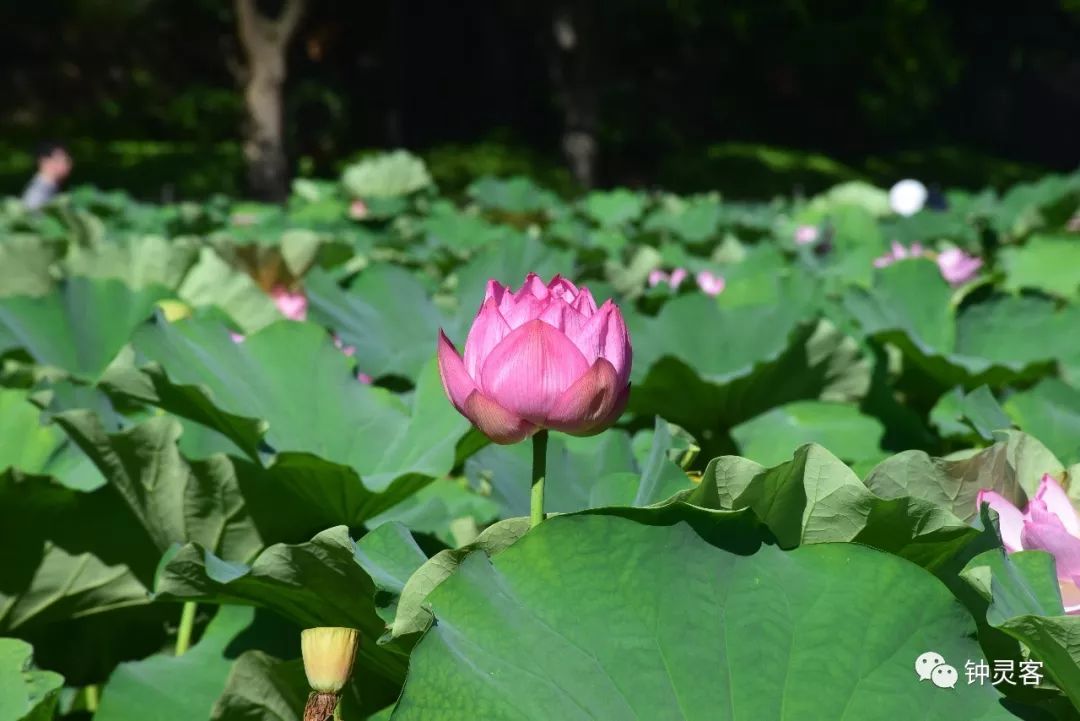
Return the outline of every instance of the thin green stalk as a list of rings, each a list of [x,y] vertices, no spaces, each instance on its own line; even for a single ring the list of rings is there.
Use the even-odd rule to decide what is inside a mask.
[[[99,705],[99,687],[95,684],[91,684],[84,687],[84,698],[86,710],[92,714],[97,712]]]
[[[548,432],[545,428],[533,435],[532,472],[530,514],[530,527],[536,527],[545,519],[544,508],[544,488],[546,472],[546,464]]]
[[[181,656],[190,648],[197,608],[197,603],[189,601],[183,604],[179,628],[176,643],[175,652],[176,656]]]

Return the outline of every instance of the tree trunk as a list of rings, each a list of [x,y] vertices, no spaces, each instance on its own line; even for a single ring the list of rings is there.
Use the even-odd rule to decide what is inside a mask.
[[[583,187],[590,188],[595,184],[598,149],[596,134],[598,121],[593,43],[593,3],[583,0],[576,2],[555,2],[551,19],[551,73],[557,99],[563,114],[562,150],[574,177]]]
[[[244,97],[248,116],[244,148],[250,191],[258,198],[269,201],[282,201],[287,197],[289,184],[288,166],[284,148],[283,125],[283,88],[286,77],[286,50],[303,12],[306,0],[286,0],[278,18],[267,18],[259,12],[256,0],[236,0],[238,31],[247,61]]]

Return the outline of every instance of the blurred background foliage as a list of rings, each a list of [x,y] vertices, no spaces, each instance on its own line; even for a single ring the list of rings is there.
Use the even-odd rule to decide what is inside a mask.
[[[851,178],[886,183],[909,174],[943,186],[1001,186],[1053,170],[1070,170],[1080,155],[1080,4],[1073,0],[1034,0],[1023,5],[905,0],[856,1],[640,0],[517,3],[510,0],[357,2],[350,0],[310,0],[288,52],[283,143],[294,175],[330,176],[365,149],[408,147],[422,154],[443,190],[454,193],[480,174],[525,174],[566,193],[576,185],[562,154],[565,133],[577,129],[596,140],[594,184],[691,190],[714,187],[732,198],[817,190]],[[233,3],[216,0],[41,0],[0,6],[0,40],[6,73],[0,74],[0,192],[19,192],[32,172],[32,148],[45,138],[69,142],[78,160],[74,182],[126,189],[146,199],[163,200],[244,192],[242,57]],[[261,0],[258,5],[268,16],[278,12],[281,1]]]

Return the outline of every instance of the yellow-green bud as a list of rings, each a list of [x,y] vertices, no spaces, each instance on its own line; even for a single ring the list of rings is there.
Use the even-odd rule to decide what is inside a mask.
[[[304,630],[301,635],[301,645],[305,671],[310,687],[317,692],[338,694],[348,680],[352,669],[359,640],[359,633],[356,629],[341,627],[318,627]]]
[[[161,310],[166,320],[171,323],[187,318],[192,317],[192,308],[185,303],[181,301],[173,299],[164,299],[157,302],[157,305]]]

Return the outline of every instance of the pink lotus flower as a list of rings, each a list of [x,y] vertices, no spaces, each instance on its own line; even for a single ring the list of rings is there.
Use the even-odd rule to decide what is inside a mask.
[[[977,508],[986,502],[998,513],[1000,533],[1004,547],[1010,552],[1025,550],[1042,550],[1051,553],[1055,558],[1058,580],[1066,612],[1072,614],[1080,613],[1080,519],[1064,489],[1048,474],[1043,476],[1037,492],[1023,512],[998,493],[984,489],[977,495]]]
[[[890,252],[874,260],[873,265],[879,268],[888,266],[899,260],[921,257],[933,259],[937,264],[943,277],[952,285],[961,285],[972,279],[983,264],[982,259],[969,255],[957,248],[950,248],[938,253],[926,250],[920,243],[914,243],[909,249],[893,240]]]
[[[892,241],[890,252],[874,260],[873,265],[879,268],[888,266],[899,260],[924,256],[924,249],[920,243],[914,243],[909,249],[897,241]]]
[[[632,352],[629,335],[619,310],[610,299],[598,309],[590,292],[557,275],[547,285],[531,272],[517,293],[489,279],[484,301],[467,336],[464,360],[441,330],[438,345],[438,362],[444,388],[454,407],[496,444],[517,443],[544,428],[576,435],[595,435],[612,424],[621,415],[628,398]]]
[[[712,274],[709,270],[702,270],[696,274],[696,280],[699,287],[705,294],[712,296],[717,296],[723,291],[726,285],[725,279],[721,276]]]
[[[271,296],[278,310],[287,318],[291,320],[302,321],[306,319],[307,307],[307,297],[301,292],[291,292],[284,287],[278,286],[271,291]]]
[[[960,285],[972,279],[977,273],[983,264],[982,259],[968,254],[957,248],[950,248],[938,254],[936,260],[943,277],[951,284]]]
[[[686,268],[676,268],[670,275],[659,269],[655,269],[649,273],[647,282],[649,287],[654,287],[662,283],[666,283],[674,290],[678,288],[688,275]]]
[[[796,228],[794,235],[794,242],[798,245],[807,245],[815,242],[819,236],[819,231],[816,226],[808,225],[801,225]]]
[[[355,220],[362,220],[368,215],[368,209],[365,203],[361,200],[357,199],[350,202],[348,213],[349,217]]]

